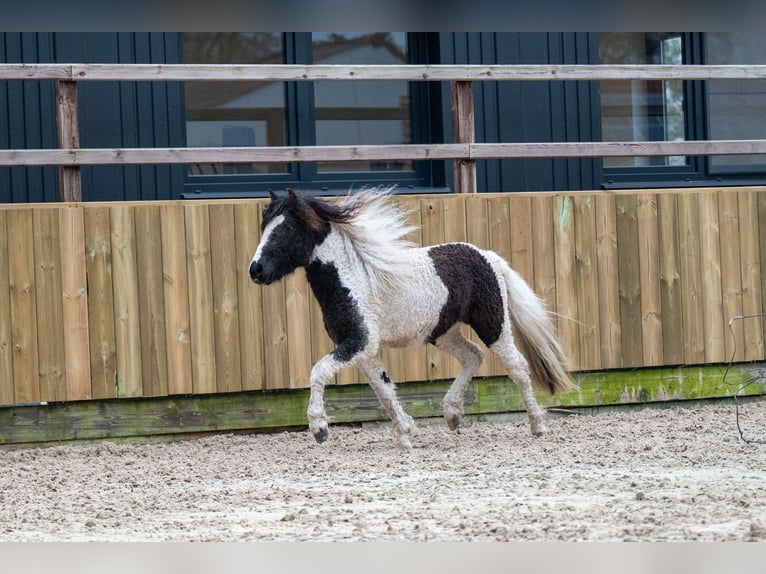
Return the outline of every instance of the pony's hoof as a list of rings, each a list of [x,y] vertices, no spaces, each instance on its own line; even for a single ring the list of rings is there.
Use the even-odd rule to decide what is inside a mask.
[[[322,421],[314,425],[310,425],[310,429],[317,443],[321,444],[326,441],[329,435],[329,430],[328,425],[326,421]]]
[[[398,450],[409,451],[412,449],[412,444],[409,435],[401,435],[398,437],[397,446],[396,444]]]
[[[544,424],[538,424],[532,426],[532,432],[533,436],[537,437],[541,437],[546,434],[547,430]]]
[[[312,434],[314,437],[317,443],[321,444],[325,442],[329,436],[329,432],[327,428],[323,428]]]
[[[458,431],[461,422],[463,411],[462,406],[449,403],[445,401],[444,406],[444,417],[449,429],[452,431]]]

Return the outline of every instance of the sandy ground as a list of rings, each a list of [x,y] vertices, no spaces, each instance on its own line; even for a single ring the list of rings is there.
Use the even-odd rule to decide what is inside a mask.
[[[549,416],[549,435],[533,439],[524,420],[467,423],[460,434],[450,433],[443,424],[422,421],[411,452],[396,451],[390,426],[332,427],[329,441],[318,446],[307,432],[245,435],[222,435],[162,444],[90,444],[31,449],[0,450],[0,541],[53,541],[418,540],[467,541],[541,540],[648,541],[700,540],[733,541],[766,540],[766,445],[747,445],[738,439],[732,404],[691,408],[646,409],[592,416]],[[747,435],[766,438],[766,401],[743,405],[742,420]]]

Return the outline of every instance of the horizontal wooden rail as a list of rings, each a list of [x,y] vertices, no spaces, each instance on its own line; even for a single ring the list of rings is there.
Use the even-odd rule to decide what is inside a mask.
[[[26,166],[59,165],[63,166],[133,164],[233,163],[306,162],[348,160],[434,160],[457,159],[475,160],[509,158],[565,157],[599,157],[701,155],[766,154],[766,140],[710,140],[704,141],[650,142],[567,142],[436,144],[294,147],[290,146],[254,147],[136,148],[0,150],[0,166]]]
[[[77,201],[82,197],[78,168],[83,165],[136,164],[246,163],[379,160],[455,160],[455,187],[458,192],[476,192],[475,161],[481,159],[549,157],[606,157],[753,154],[766,153],[766,142],[759,140],[737,140],[662,142],[575,142],[474,144],[472,81],[633,80],[665,80],[766,79],[766,65],[429,65],[314,65],[292,64],[277,65],[121,64],[0,64],[0,80],[56,80],[59,88],[57,117],[61,150],[0,150],[0,166],[59,165],[61,200]],[[211,148],[76,149],[78,130],[77,111],[77,82],[86,81],[314,81],[319,80],[451,81],[453,125],[461,127],[455,132],[452,144],[419,145]]]
[[[661,80],[766,79],[766,65],[483,65],[313,65],[291,64],[272,65],[190,64],[0,64],[0,80],[134,81],[243,81],[387,80],[424,81],[523,81],[578,80]]]

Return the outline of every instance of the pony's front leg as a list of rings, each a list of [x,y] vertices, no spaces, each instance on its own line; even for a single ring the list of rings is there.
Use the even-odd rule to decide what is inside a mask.
[[[329,437],[329,425],[323,398],[325,386],[341,368],[347,365],[336,358],[334,353],[330,353],[318,361],[311,370],[310,379],[310,395],[307,413],[309,429],[318,443],[323,443]]]
[[[357,365],[368,380],[370,385],[387,414],[393,423],[397,434],[398,444],[401,448],[408,449],[412,447],[410,438],[416,427],[414,419],[406,413],[397,399],[394,384],[388,376],[381,360],[376,355],[362,360]]]

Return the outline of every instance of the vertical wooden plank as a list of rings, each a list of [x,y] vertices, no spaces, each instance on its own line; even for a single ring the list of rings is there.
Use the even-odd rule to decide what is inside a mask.
[[[14,402],[19,403],[40,402],[40,392],[38,370],[37,315],[35,291],[33,214],[31,209],[9,210],[6,215],[7,221],[8,250],[11,321],[11,335],[13,355]]]
[[[58,210],[60,237],[61,278],[63,299],[63,318],[64,328],[63,332],[66,378],[66,399],[71,400],[89,400],[93,395],[91,383],[88,302],[88,281],[86,267],[84,214],[82,207],[63,207]]]
[[[300,268],[285,279],[287,336],[289,355],[289,388],[305,388],[309,386],[309,378],[312,365],[311,346],[311,335],[310,296],[310,290],[304,269]]]
[[[658,366],[663,364],[662,314],[660,288],[660,263],[657,196],[653,194],[638,194],[637,199],[637,207],[638,253],[640,277],[640,299],[643,357],[643,366]]]
[[[620,313],[617,236],[616,209],[615,196],[611,194],[599,194],[594,197],[598,283],[600,307],[599,318],[601,367],[606,369],[622,367],[622,347]]]
[[[399,350],[402,355],[402,360],[405,376],[402,378],[408,381],[425,381],[428,377],[428,360],[425,346],[418,346]],[[418,245],[423,245],[420,204],[417,198],[405,196],[397,196],[396,201],[401,209],[410,213],[412,223],[417,227],[408,238]]]
[[[757,193],[758,209],[758,249],[760,257],[761,267],[760,284],[761,282],[761,309],[766,310],[766,191],[760,191]],[[766,343],[766,319],[763,322],[763,339]]]
[[[658,220],[658,240],[660,275],[660,292],[662,316],[662,329],[663,363],[667,365],[676,365],[684,363],[684,322],[682,305],[681,272],[679,248],[679,219],[676,194],[672,193],[658,193],[657,198]]]
[[[168,372],[164,294],[162,259],[162,234],[160,216],[160,207],[156,205],[149,206],[135,205],[135,216],[138,284],[139,292],[143,396],[166,396],[168,392]]]
[[[161,205],[161,225],[163,292],[165,315],[165,338],[168,372],[167,384],[169,395],[193,393],[193,374],[192,370],[188,280],[186,250],[186,236],[185,215],[183,206],[174,203]]]
[[[579,336],[577,318],[576,281],[574,269],[575,255],[574,203],[572,196],[560,195],[555,197],[553,204],[552,221],[554,237],[556,295],[556,310],[558,314],[558,328],[565,353],[570,361],[570,365],[573,370],[580,369],[582,364],[579,354]]]
[[[597,243],[594,198],[589,194],[576,194],[574,198],[575,228],[575,275],[577,294],[578,339],[579,345],[580,369],[596,370],[601,368],[600,318],[600,305],[598,285],[597,252]]]
[[[437,196],[420,199],[420,204],[423,246],[427,246],[441,244],[445,242],[444,206],[441,199]],[[440,380],[448,378],[451,371],[451,357],[433,345],[428,345],[426,349],[428,370],[428,380]]]
[[[465,196],[456,194],[442,196],[442,202],[444,210],[444,242],[465,242],[467,239],[466,216],[466,201]]]
[[[242,389],[239,329],[239,309],[237,283],[237,268],[234,225],[234,213],[232,204],[217,204],[209,207],[214,320],[215,349],[216,357],[216,384],[218,392],[238,391]]]
[[[741,268],[742,298],[742,313],[750,318],[744,320],[744,360],[751,361],[764,359],[763,318],[758,316],[763,312],[761,285],[760,281],[763,268],[760,262],[760,256],[757,193],[750,191],[740,191],[738,200]]]
[[[258,218],[258,205],[253,202],[234,206],[236,257],[236,262],[238,277],[239,327],[242,386],[243,390],[264,389],[264,332],[262,318],[262,289],[253,284],[249,276],[249,264],[258,244],[260,236],[260,222]]]
[[[285,300],[286,296],[284,280],[271,285],[259,287],[262,291],[263,305],[265,385],[266,389],[282,389],[289,388],[289,364]],[[259,220],[262,219],[263,210],[267,205],[259,204]]]
[[[203,204],[185,205],[186,248],[187,254],[187,272],[189,295],[190,327],[192,359],[193,392],[198,394],[211,393],[217,391],[216,378],[216,367],[211,266],[209,214],[207,205]]]
[[[766,310],[766,191],[761,191],[756,194],[757,198],[758,225],[756,229],[758,230],[757,237],[759,253],[760,267],[761,271],[760,276],[761,302],[761,308]],[[762,321],[763,327],[763,340],[766,341],[766,320]]]
[[[637,220],[637,198],[634,194],[617,195],[615,200],[617,211],[618,262],[619,274],[621,341],[623,361],[623,367],[641,367],[643,360],[643,343],[641,329],[642,324],[640,292],[639,255]]]
[[[510,200],[511,255],[508,261],[515,270],[520,273],[525,280],[530,286],[534,286],[534,271],[532,219],[532,200],[531,196],[512,194]]]
[[[699,194],[699,219],[700,249],[699,253],[702,284],[702,301],[705,362],[721,362],[725,360],[723,329],[721,319],[723,312],[721,281],[720,227],[719,220],[718,200],[716,192],[704,192]]]
[[[142,381],[140,311],[137,271],[134,209],[126,205],[110,207],[113,285],[115,314],[116,380],[118,396],[123,397],[141,396],[143,390]]]
[[[736,355],[731,355],[735,350],[735,346],[728,329],[728,322],[731,317],[743,315],[742,284],[742,272],[740,264],[740,240],[738,194],[733,191],[723,190],[717,193],[719,216],[720,242],[720,275],[722,298],[722,314],[719,318],[721,333],[723,340],[723,360],[743,361],[745,356],[745,320],[735,321],[732,325],[737,340]]]
[[[466,196],[466,219],[467,241],[483,249],[489,249],[489,231],[487,223],[489,219],[487,194],[475,194]],[[471,329],[468,338],[480,345],[485,354],[485,360],[476,375],[480,376],[507,375],[500,361],[496,361],[493,355],[483,344]]]
[[[36,208],[32,210],[34,226],[35,289],[38,327],[37,331],[38,365],[40,401],[61,401],[66,399],[64,334],[63,306],[61,277],[62,271],[62,259],[59,244],[59,214],[57,209]]]
[[[85,206],[84,213],[86,267],[88,294],[87,298],[91,385],[92,399],[112,398],[117,396],[117,371],[114,294],[113,282],[110,208]]]
[[[541,195],[531,198],[532,242],[532,251],[534,280],[533,284],[535,292],[544,300],[548,309],[556,312],[556,281],[554,247],[554,227],[551,223],[551,215],[553,211],[553,197],[545,195]]]
[[[10,294],[8,242],[6,211],[0,209],[0,405],[14,404],[13,346],[12,341],[11,300]]]
[[[701,275],[699,217],[698,207],[699,199],[697,193],[681,193],[677,197],[679,225],[679,250],[681,273],[681,292],[684,340],[684,363],[689,364],[698,364],[704,362],[705,358],[704,330],[702,316],[702,280]]]

